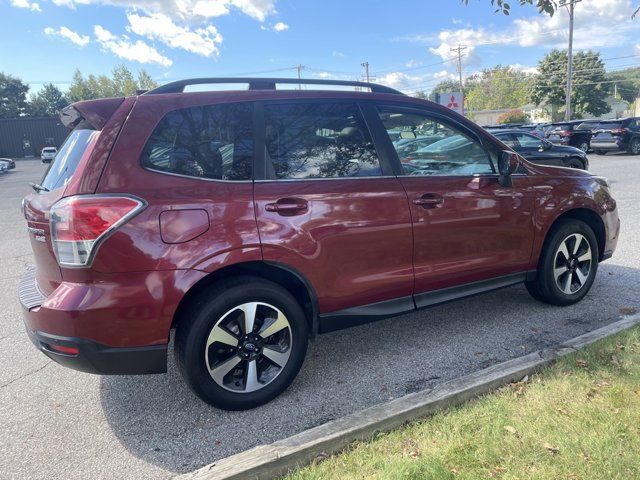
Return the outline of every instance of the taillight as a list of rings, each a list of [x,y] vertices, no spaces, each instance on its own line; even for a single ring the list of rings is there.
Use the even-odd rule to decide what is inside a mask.
[[[65,266],[81,267],[90,265],[100,243],[110,234],[142,210],[146,204],[141,200],[133,197],[114,195],[81,195],[64,198],[52,206],[50,218],[52,241],[54,251],[59,264]]]
[[[620,135],[625,133],[626,131],[626,129],[624,128],[619,128],[617,129],[612,129],[611,132],[612,135]]]

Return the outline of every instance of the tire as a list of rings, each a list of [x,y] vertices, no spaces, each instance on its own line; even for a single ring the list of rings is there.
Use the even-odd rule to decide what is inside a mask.
[[[190,387],[201,399],[215,407],[226,410],[246,410],[265,404],[283,392],[291,383],[299,371],[306,355],[309,333],[306,316],[297,301],[287,290],[272,282],[249,276],[242,276],[219,282],[196,298],[183,316],[176,331],[175,354],[180,371]],[[246,334],[245,318],[254,318],[253,329],[250,334]],[[263,339],[261,333],[268,334]]]
[[[576,157],[570,157],[567,162],[566,167],[585,170],[585,166],[582,160]]]
[[[632,139],[629,145],[628,152],[629,154],[634,155],[639,155],[640,153],[640,138],[635,138],[633,139]]]
[[[578,148],[584,152],[586,153],[589,149],[589,142],[585,141],[584,141],[580,143],[577,148]]]
[[[526,288],[535,299],[545,303],[561,306],[566,306],[574,304],[581,300],[589,291],[594,281],[598,266],[598,244],[595,234],[587,224],[579,220],[568,219],[560,222],[548,233],[539,261],[536,280],[525,282]],[[579,242],[577,253],[574,245]],[[564,253],[565,249],[569,255],[568,260]]]
[[[604,156],[608,152],[601,150],[595,150],[594,152],[598,155]]]

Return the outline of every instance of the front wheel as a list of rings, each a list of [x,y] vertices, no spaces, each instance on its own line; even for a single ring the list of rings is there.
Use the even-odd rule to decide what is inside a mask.
[[[636,138],[631,141],[629,145],[629,153],[633,155],[639,155],[640,153],[640,138]]]
[[[185,315],[176,332],[176,355],[181,372],[191,388],[205,401],[216,407],[227,410],[243,410],[253,408],[268,402],[284,391],[294,379],[301,367],[306,353],[308,338],[308,327],[305,315],[299,304],[288,291],[274,283],[252,277],[239,277],[220,283],[200,296]]]
[[[538,268],[536,279],[525,283],[526,288],[533,297],[543,302],[561,306],[571,305],[581,300],[589,291],[594,281],[598,265],[598,244],[595,234],[587,224],[581,221],[572,219],[563,221],[554,227],[550,233],[543,249]]]
[[[586,153],[589,149],[589,142],[585,141],[582,141],[578,146],[579,149]]]
[[[577,158],[570,158],[567,162],[567,167],[571,168],[580,169],[585,169],[585,165],[584,165],[583,161]]]

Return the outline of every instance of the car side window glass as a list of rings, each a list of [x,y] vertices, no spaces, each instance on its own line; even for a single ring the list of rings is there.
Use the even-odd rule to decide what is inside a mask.
[[[541,148],[543,145],[542,141],[538,138],[534,136],[526,134],[520,134],[516,133],[515,136],[517,140],[521,147],[526,148]]]
[[[352,103],[306,103],[266,104],[264,108],[266,130],[265,135],[267,161],[272,163],[271,175],[278,179],[299,179],[379,176],[382,174],[379,159],[369,132],[358,107]]]
[[[401,109],[397,110],[391,107],[382,107],[378,109],[380,117],[397,153],[405,175],[452,176],[467,176],[479,174],[493,174],[494,170],[489,154],[476,139],[470,137],[467,133],[456,127],[442,122],[437,118],[419,112],[407,111]],[[417,145],[414,150],[410,145]]]
[[[498,139],[511,148],[517,148],[518,144],[515,139],[511,134],[497,134],[499,135],[495,135]]]
[[[251,180],[253,159],[252,106],[248,103],[238,103],[185,108],[167,113],[154,130],[143,150],[141,162],[144,167],[164,172],[201,178],[225,180]]]

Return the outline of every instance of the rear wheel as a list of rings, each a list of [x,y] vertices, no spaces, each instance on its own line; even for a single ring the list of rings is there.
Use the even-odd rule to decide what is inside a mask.
[[[584,170],[585,168],[583,161],[578,158],[574,157],[573,157],[569,159],[567,163],[567,167],[571,168],[582,169]]]
[[[525,283],[526,288],[533,297],[543,302],[563,306],[574,304],[582,299],[589,291],[594,281],[598,265],[598,244],[594,233],[588,225],[578,220],[568,219],[556,225],[550,233],[545,244],[539,263],[536,279]]]
[[[630,142],[628,152],[631,154],[635,155],[639,155],[640,153],[640,138],[635,138],[637,139],[634,139]]]
[[[270,401],[286,389],[296,376],[304,360],[308,341],[308,326],[303,310],[290,293],[277,284],[252,277],[239,277],[219,284],[199,297],[184,317],[176,333],[176,355],[181,372],[192,389],[205,401],[218,408],[229,410],[243,410],[253,408]]]
[[[585,141],[582,141],[578,146],[579,149],[586,153],[589,149],[589,142]]]

